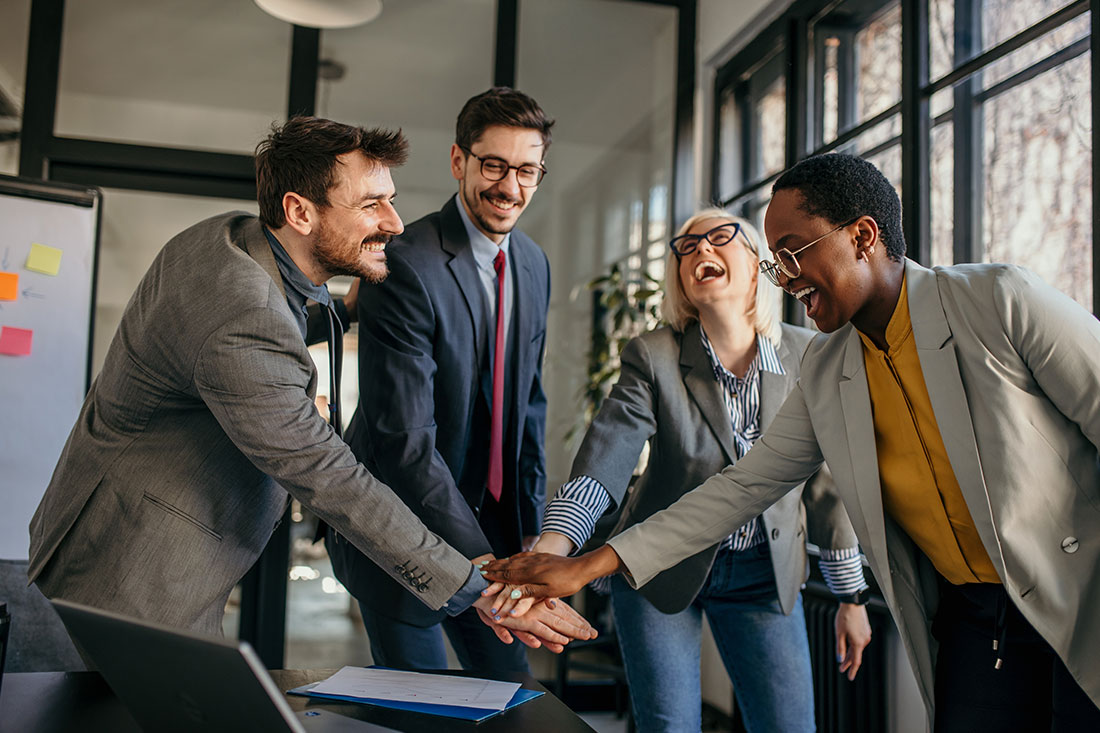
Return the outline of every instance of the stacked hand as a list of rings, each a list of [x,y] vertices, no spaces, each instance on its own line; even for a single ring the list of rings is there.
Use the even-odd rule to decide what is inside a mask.
[[[572,595],[592,580],[619,571],[622,562],[611,548],[606,545],[578,557],[563,557],[556,554],[540,552],[524,552],[502,560],[492,560],[481,566],[485,578],[495,582],[485,593],[499,593],[504,590],[494,603],[494,607],[505,613],[524,608],[514,602],[523,599],[548,599]],[[511,584],[510,592],[503,584]]]
[[[513,636],[531,648],[544,647],[555,653],[561,653],[568,642],[596,638],[597,632],[584,618],[565,602],[551,597],[543,597],[539,603],[534,603],[535,599],[528,598],[521,609],[517,609],[514,599],[508,597],[509,603],[507,607],[493,596],[504,587],[500,584],[494,584],[473,604],[483,622],[491,628],[504,643],[512,643]],[[480,558],[474,563],[480,567],[486,562],[486,558]],[[500,594],[507,597],[508,593]]]

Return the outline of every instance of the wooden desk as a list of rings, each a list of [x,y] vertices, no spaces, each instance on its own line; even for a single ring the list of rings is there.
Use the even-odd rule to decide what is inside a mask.
[[[0,733],[139,733],[140,729],[97,672],[51,673],[4,674],[0,694]],[[548,693],[478,724],[466,721],[350,703],[322,702],[299,696],[286,696],[292,710],[325,709],[411,733],[438,733],[443,730],[511,733],[544,731],[558,733],[588,733],[593,730],[558,699]],[[275,684],[284,690],[324,679],[337,670],[279,670],[270,672]],[[533,677],[516,675],[511,681],[521,682],[524,688],[547,692]],[[448,674],[471,676],[459,671],[447,671]]]

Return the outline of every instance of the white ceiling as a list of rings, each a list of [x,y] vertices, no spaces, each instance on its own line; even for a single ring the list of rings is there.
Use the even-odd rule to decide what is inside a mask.
[[[76,94],[278,114],[285,109],[291,27],[259,10],[251,0],[70,0],[66,4],[59,94]],[[613,145],[655,106],[655,98],[672,95],[675,10],[665,7],[622,0],[522,0],[520,7],[518,86],[532,93],[560,123],[554,132],[563,139]],[[322,56],[343,63],[348,71],[342,81],[321,83],[319,113],[350,122],[449,130],[462,101],[491,85],[496,0],[387,0],[378,20],[356,29],[322,31]],[[0,83],[9,93],[22,91],[30,0],[0,0]]]

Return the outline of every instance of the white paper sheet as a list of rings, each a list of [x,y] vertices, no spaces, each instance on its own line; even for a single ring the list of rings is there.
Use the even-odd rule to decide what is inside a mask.
[[[347,666],[314,687],[312,691],[317,693],[408,702],[414,702],[499,710],[503,710],[519,688],[521,684],[474,678]]]

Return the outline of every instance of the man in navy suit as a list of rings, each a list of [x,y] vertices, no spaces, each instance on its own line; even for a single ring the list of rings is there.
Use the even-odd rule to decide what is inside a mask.
[[[460,191],[439,210],[412,224],[387,248],[389,276],[383,283],[362,287],[359,303],[359,344],[360,404],[345,436],[359,460],[397,493],[431,530],[468,557],[507,556],[531,547],[538,536],[545,499],[545,397],[541,383],[549,291],[549,263],[541,248],[514,226],[546,173],[544,164],[552,123],[532,97],[498,86],[470,99],[459,114],[449,162]],[[442,633],[446,632],[464,668],[487,674],[528,670],[523,647],[502,644],[472,611],[454,616],[424,608],[398,583],[330,529],[328,543],[336,575],[359,601],[376,664],[405,669],[446,668]]]

